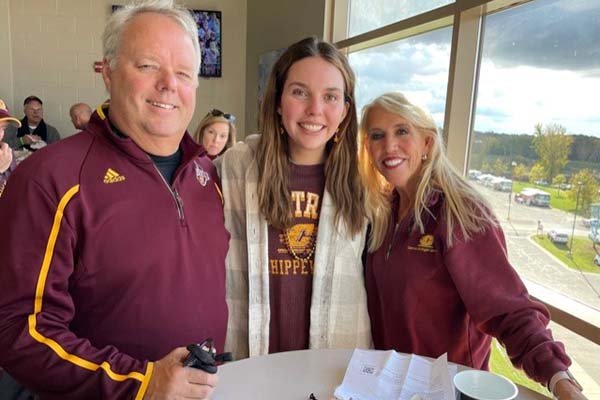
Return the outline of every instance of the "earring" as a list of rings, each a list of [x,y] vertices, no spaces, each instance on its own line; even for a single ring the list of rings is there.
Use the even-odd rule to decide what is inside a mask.
[[[423,154],[421,158],[423,160],[421,161],[426,161],[428,157],[427,154]]]
[[[339,134],[338,136],[339,132],[339,128],[338,128],[335,133],[333,140],[334,143],[339,143],[340,139]]]

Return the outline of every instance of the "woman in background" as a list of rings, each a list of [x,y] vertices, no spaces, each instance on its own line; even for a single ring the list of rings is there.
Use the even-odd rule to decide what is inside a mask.
[[[364,108],[361,123],[361,169],[367,189],[368,212],[372,225],[365,278],[375,348],[437,357],[447,352],[450,361],[480,369],[487,369],[492,337],[496,337],[505,347],[514,365],[525,370],[530,377],[550,388],[561,399],[583,399],[577,383],[567,371],[570,361],[562,344],[554,341],[548,328],[549,314],[545,306],[531,300],[523,283],[508,261],[503,233],[487,202],[451,165],[444,152],[442,138],[431,115],[411,103],[401,93],[389,93],[379,97]]]
[[[224,153],[228,148],[232,147],[236,140],[236,136],[235,117],[231,114],[225,113],[216,109],[212,109],[201,121],[194,135],[195,140],[205,148],[210,158],[214,160],[218,156]]]
[[[307,38],[292,45],[282,54],[272,69],[261,106],[259,126],[261,135],[252,135],[225,153],[216,163],[222,179],[226,226],[231,234],[230,247],[227,259],[227,290],[229,317],[226,349],[239,358],[277,352],[313,348],[340,348],[369,347],[371,343],[361,258],[366,230],[363,189],[358,170],[357,125],[354,97],[354,76],[345,57],[332,45],[314,38]]]

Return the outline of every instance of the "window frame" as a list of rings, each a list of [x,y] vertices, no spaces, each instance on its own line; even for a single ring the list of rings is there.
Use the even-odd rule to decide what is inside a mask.
[[[483,36],[486,15],[505,9],[528,3],[536,0],[461,0],[352,37],[347,37],[349,17],[348,13],[350,0],[325,0],[325,39],[330,41],[346,54],[406,38],[447,26],[453,25],[444,126],[444,138],[448,157],[456,168],[466,174],[469,162],[469,146],[473,129]],[[542,303],[550,310],[552,321],[593,342],[600,345],[600,312],[595,311],[594,317],[590,318],[590,313],[584,307],[566,307],[565,297],[557,293],[539,289],[538,285],[523,278],[532,298]]]

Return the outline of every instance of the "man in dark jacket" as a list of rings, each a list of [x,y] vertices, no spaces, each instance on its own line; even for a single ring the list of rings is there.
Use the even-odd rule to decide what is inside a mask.
[[[208,398],[217,382],[217,376],[182,365],[188,352],[184,346],[211,337],[220,350],[224,344],[228,316],[225,298],[225,258],[230,237],[224,226],[223,207],[215,168],[203,149],[185,131],[194,113],[200,55],[195,23],[188,11],[169,0],[154,0],[121,9],[110,17],[103,36],[104,53],[103,76],[111,100],[96,110],[85,130],[33,154],[16,168],[0,201],[0,364],[11,376],[42,398],[81,399]]]
[[[47,144],[51,144],[61,139],[57,129],[46,123],[43,118],[43,102],[39,97],[32,95],[24,99],[24,110],[25,116],[21,121],[21,125],[17,132],[17,136],[21,145],[31,150],[36,150]]]

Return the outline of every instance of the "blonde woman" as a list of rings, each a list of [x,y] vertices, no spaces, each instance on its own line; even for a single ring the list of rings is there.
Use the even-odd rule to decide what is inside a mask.
[[[260,135],[251,136],[243,143],[239,143],[216,161],[221,175],[225,207],[226,225],[232,236],[227,261],[227,289],[229,316],[226,348],[238,358],[282,351],[316,348],[342,348],[369,347],[371,342],[361,259],[366,229],[363,189],[358,170],[357,149],[357,123],[354,98],[354,76],[345,57],[332,45],[314,38],[307,38],[290,46],[274,65],[267,84],[260,114]]]
[[[534,379],[550,387],[561,399],[578,399],[583,397],[567,370],[570,362],[562,344],[554,341],[548,328],[549,314],[544,306],[531,300],[524,285],[508,261],[503,233],[488,204],[468,182],[455,171],[444,154],[442,138],[433,119],[427,112],[411,103],[401,93],[389,93],[381,96],[364,108],[361,123],[361,171],[365,179],[372,229],[365,275],[374,344],[376,349],[389,349],[435,357],[447,352],[450,361],[480,369],[488,369],[491,337],[496,337],[505,347],[513,363]]]
[[[208,154],[209,158],[214,159],[222,154],[236,142],[236,137],[235,116],[217,109],[213,109],[202,119],[194,135],[194,139],[205,148]]]

